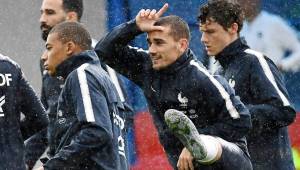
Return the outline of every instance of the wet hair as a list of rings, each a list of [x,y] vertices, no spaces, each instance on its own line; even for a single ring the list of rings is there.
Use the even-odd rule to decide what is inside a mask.
[[[159,18],[154,24],[156,26],[170,26],[170,35],[177,41],[182,38],[186,38],[189,42],[190,38],[190,32],[188,24],[181,18],[177,16],[173,15],[169,15],[171,16],[167,16]]]
[[[63,0],[63,8],[65,12],[73,12],[77,13],[78,19],[79,22],[81,18],[83,13],[83,0]]]
[[[199,24],[203,24],[207,23],[205,22],[210,20],[219,23],[226,31],[232,24],[236,23],[238,26],[238,33],[240,32],[243,26],[244,15],[243,11],[241,7],[238,3],[235,3],[224,0],[211,0],[205,5],[201,7],[199,13],[198,17],[198,21],[201,23]]]
[[[58,24],[50,31],[49,35],[55,33],[57,33],[59,40],[63,42],[64,43],[71,41],[75,43],[77,45],[83,50],[88,50],[92,49],[91,44],[92,44],[92,40],[90,35],[83,25],[77,22],[63,22]]]

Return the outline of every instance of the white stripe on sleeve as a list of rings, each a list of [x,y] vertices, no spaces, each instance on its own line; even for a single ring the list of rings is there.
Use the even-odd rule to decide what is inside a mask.
[[[79,67],[77,71],[79,82],[81,92],[82,96],[82,99],[84,107],[86,118],[87,122],[95,122],[95,118],[93,110],[90,96],[89,89],[87,82],[85,70],[85,68],[90,64],[86,63]]]
[[[138,51],[136,52],[142,52],[149,53],[149,51],[147,50],[141,49],[143,48],[135,47],[129,45],[127,46],[131,49],[134,49]]]
[[[107,65],[106,64],[108,74],[116,88],[119,96],[122,102],[125,102],[125,98],[122,90],[118,79],[116,74],[115,70],[114,70],[110,67]]]
[[[200,71],[206,75],[213,84],[218,90],[222,97],[225,101],[226,105],[226,107],[231,117],[234,119],[240,118],[240,114],[238,112],[235,107],[234,107],[229,95],[222,85],[211,75],[203,68],[199,65],[200,64],[193,60],[189,63],[192,65],[197,67],[199,71]]]
[[[286,97],[278,87],[273,74],[272,73],[270,68],[267,62],[262,53],[249,49],[246,49],[245,52],[252,55],[256,56],[266,76],[276,90],[280,97],[282,101],[284,106],[290,106],[290,104],[287,98]]]

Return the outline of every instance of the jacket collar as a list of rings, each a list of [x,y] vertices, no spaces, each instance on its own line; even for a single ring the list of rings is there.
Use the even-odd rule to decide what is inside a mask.
[[[217,55],[216,54],[215,59],[219,61],[221,65],[221,66],[226,68],[231,62],[233,60],[238,57],[240,52],[245,50],[245,49],[249,48],[249,47],[244,39],[245,38],[238,38],[238,39],[234,41],[226,47]]]
[[[164,74],[171,74],[176,72],[186,65],[186,63],[187,63],[192,59],[196,58],[192,51],[189,49],[187,50],[173,63],[164,69],[157,72]]]
[[[100,62],[95,52],[91,50],[88,50],[72,56],[66,60],[64,61],[56,67],[56,75],[57,77],[61,77],[64,79],[66,79],[69,74],[80,66],[85,63],[91,63]]]

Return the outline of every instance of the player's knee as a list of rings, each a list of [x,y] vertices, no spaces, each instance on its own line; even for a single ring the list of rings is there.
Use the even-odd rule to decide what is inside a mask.
[[[215,162],[221,158],[222,152],[222,146],[219,140],[216,138],[212,136],[206,135],[200,135],[201,139],[203,142],[205,146],[205,148],[207,152],[206,157],[200,160],[196,160],[201,164],[211,164]]]

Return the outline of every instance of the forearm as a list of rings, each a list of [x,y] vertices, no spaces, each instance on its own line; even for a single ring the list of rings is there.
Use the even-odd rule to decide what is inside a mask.
[[[129,43],[132,40],[138,35],[142,33],[143,32],[139,31],[136,25],[135,20],[130,21],[122,24],[116,27],[99,41],[96,46],[95,50],[99,58],[100,58],[105,62],[110,65],[114,65],[119,61],[118,57],[124,57],[124,55],[119,54]]]
[[[152,64],[148,52],[142,49],[134,47],[130,47],[128,44],[135,36],[141,33],[138,29],[133,19],[132,21],[123,24],[117,27],[111,32],[105,36],[102,40],[99,41],[95,48],[95,50],[100,60],[104,62],[119,73],[138,84],[139,85],[143,84],[142,80],[144,76],[146,69],[151,68]]]
[[[79,164],[83,162],[83,158],[87,158],[92,156],[95,152],[99,152],[99,151],[103,145],[104,145],[111,142],[112,138],[105,130],[100,127],[99,127],[92,125],[84,125],[82,129],[78,132],[76,136],[73,137],[69,145],[67,145],[63,147],[57,152],[53,158],[52,158],[44,165],[45,169],[58,169],[63,167],[74,166],[76,167],[76,164]]]
[[[48,145],[47,134],[47,129],[45,129],[37,133],[25,141],[25,156],[26,164],[28,165],[32,165],[32,167],[35,163],[41,156],[45,151]]]
[[[276,107],[268,104],[260,104],[258,105],[247,105],[248,108],[251,114],[253,125],[253,129],[257,128],[257,130],[266,130],[274,128],[279,128],[287,126],[292,123],[295,117],[295,110],[289,106],[283,107],[285,106],[280,107]]]

